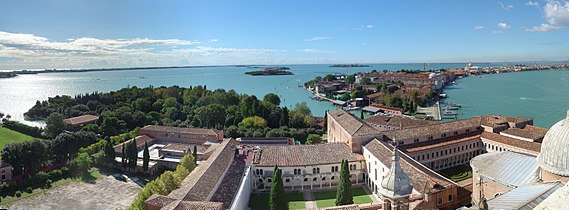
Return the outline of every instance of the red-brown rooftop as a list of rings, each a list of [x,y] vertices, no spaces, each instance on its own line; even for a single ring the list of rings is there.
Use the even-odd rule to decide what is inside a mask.
[[[98,121],[99,117],[98,116],[90,115],[83,115],[81,116],[64,119],[64,122],[69,125],[76,126],[74,125],[79,125],[88,123],[92,123]]]

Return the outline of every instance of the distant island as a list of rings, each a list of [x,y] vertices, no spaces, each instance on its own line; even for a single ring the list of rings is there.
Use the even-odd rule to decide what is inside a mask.
[[[363,64],[335,64],[333,65],[328,66],[330,67],[372,67],[371,65]]]
[[[17,76],[17,74],[12,72],[0,72],[0,78],[9,78]]]
[[[244,73],[253,76],[261,76],[280,75],[293,75],[293,73],[289,71],[285,71],[291,69],[287,67],[267,67],[263,68],[259,71],[254,71],[246,72]]]

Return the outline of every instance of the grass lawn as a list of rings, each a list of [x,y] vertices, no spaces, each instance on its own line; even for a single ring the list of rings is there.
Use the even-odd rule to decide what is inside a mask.
[[[469,164],[465,164],[463,165],[457,166],[439,171],[439,173],[447,178],[448,178],[455,182],[463,181],[472,177],[472,170]]]
[[[0,150],[7,144],[13,143],[20,142],[28,141],[32,139],[32,137],[6,128],[2,127],[0,127]]]
[[[25,192],[25,190],[21,192],[21,197],[12,196],[8,196],[1,199],[0,206],[11,206],[13,202],[26,198],[44,193],[48,191],[50,189],[54,188],[71,183],[78,182],[88,182],[92,180],[98,179],[102,177],[98,169],[94,168],[92,168],[89,172],[89,174],[85,177],[75,177],[62,179],[52,183],[51,187],[47,189],[42,188],[38,188],[33,190],[32,193]]]
[[[250,206],[252,210],[265,210],[269,209],[269,194],[251,194],[249,204],[249,208]],[[289,202],[289,209],[300,209],[305,208],[305,203],[304,198],[302,193],[295,193],[291,194],[286,194],[287,198]]]
[[[335,191],[315,192],[313,193],[318,208],[322,208],[335,206],[336,196],[336,191],[334,190]],[[354,204],[361,204],[372,203],[373,201],[364,189],[360,187],[356,188],[352,188],[352,192]]]

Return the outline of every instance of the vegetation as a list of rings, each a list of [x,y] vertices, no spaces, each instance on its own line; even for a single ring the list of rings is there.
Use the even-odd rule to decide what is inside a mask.
[[[313,194],[318,208],[323,208],[335,206],[336,195],[336,191],[327,191],[323,192],[314,192]],[[373,201],[363,188],[359,187],[355,188],[352,188],[353,198],[354,204],[361,204],[372,203]]]
[[[269,209],[269,194],[251,194],[251,195],[248,206],[253,210],[265,210]],[[306,208],[305,206],[305,202],[303,193],[289,193],[285,194],[285,196],[287,198],[288,202],[288,209],[291,210],[302,209]]]
[[[29,136],[37,138],[43,138],[42,134],[43,130],[41,128],[29,126],[18,122],[16,121],[12,121],[6,118],[5,117],[2,121],[3,123],[3,127],[7,128],[11,130],[16,131]]]
[[[22,142],[32,140],[33,137],[8,129],[4,127],[0,127],[0,150],[7,144]]]
[[[56,112],[49,115],[46,120],[45,132],[47,136],[53,138],[62,133],[65,129],[65,125],[63,115],[60,114]]]
[[[322,142],[322,136],[320,135],[314,134],[310,134],[307,138],[307,142],[306,140],[305,144],[318,144]]]
[[[146,141],[145,144],[143,154],[143,171],[148,171],[148,167],[150,158],[148,146]],[[195,155],[194,156],[195,158]]]
[[[145,209],[144,205],[144,201],[154,194],[167,195],[172,191],[179,186],[182,181],[195,167],[194,158],[192,155],[186,154],[181,160],[175,171],[167,171],[162,174],[156,179],[146,184],[144,188],[138,193],[130,207],[127,209],[132,210],[136,210]]]
[[[472,168],[468,165],[470,164],[463,164],[465,165],[461,165],[446,169],[439,171],[439,173],[447,178],[448,178],[455,182],[459,182],[467,179],[472,178]]]
[[[336,200],[335,202],[336,206],[346,205],[354,203],[353,199],[352,192],[350,177],[348,165],[348,161],[346,160],[342,160],[338,184],[337,185]]]
[[[155,88],[151,86],[144,88],[133,87],[125,88],[115,92],[103,93],[97,92],[83,95],[69,96],[57,96],[41,102],[37,102],[25,115],[28,119],[45,119],[53,113],[59,113],[65,118],[87,114],[100,115],[99,126],[86,126],[83,130],[99,133],[105,138],[127,132],[136,128],[151,124],[179,127],[193,127],[223,129],[229,134],[270,137],[280,136],[287,137],[293,137],[304,143],[308,134],[321,134],[310,111],[306,105],[301,103],[295,106],[294,110],[289,110],[285,107],[280,107],[280,98],[275,94],[269,93],[262,100],[258,100],[256,96],[242,95],[230,90],[219,89],[212,91],[200,86],[185,88],[176,86]]]
[[[272,183],[270,191],[269,204],[269,209],[272,210],[285,210],[289,209],[288,202],[285,196],[283,183],[282,176],[282,170],[281,170],[276,166],[275,166],[273,175],[272,179]]]

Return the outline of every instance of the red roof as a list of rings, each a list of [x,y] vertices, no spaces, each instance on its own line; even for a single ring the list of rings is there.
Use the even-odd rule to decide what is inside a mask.
[[[403,112],[403,109],[394,107],[387,106],[379,104],[371,104],[370,106],[381,109],[388,110]]]

